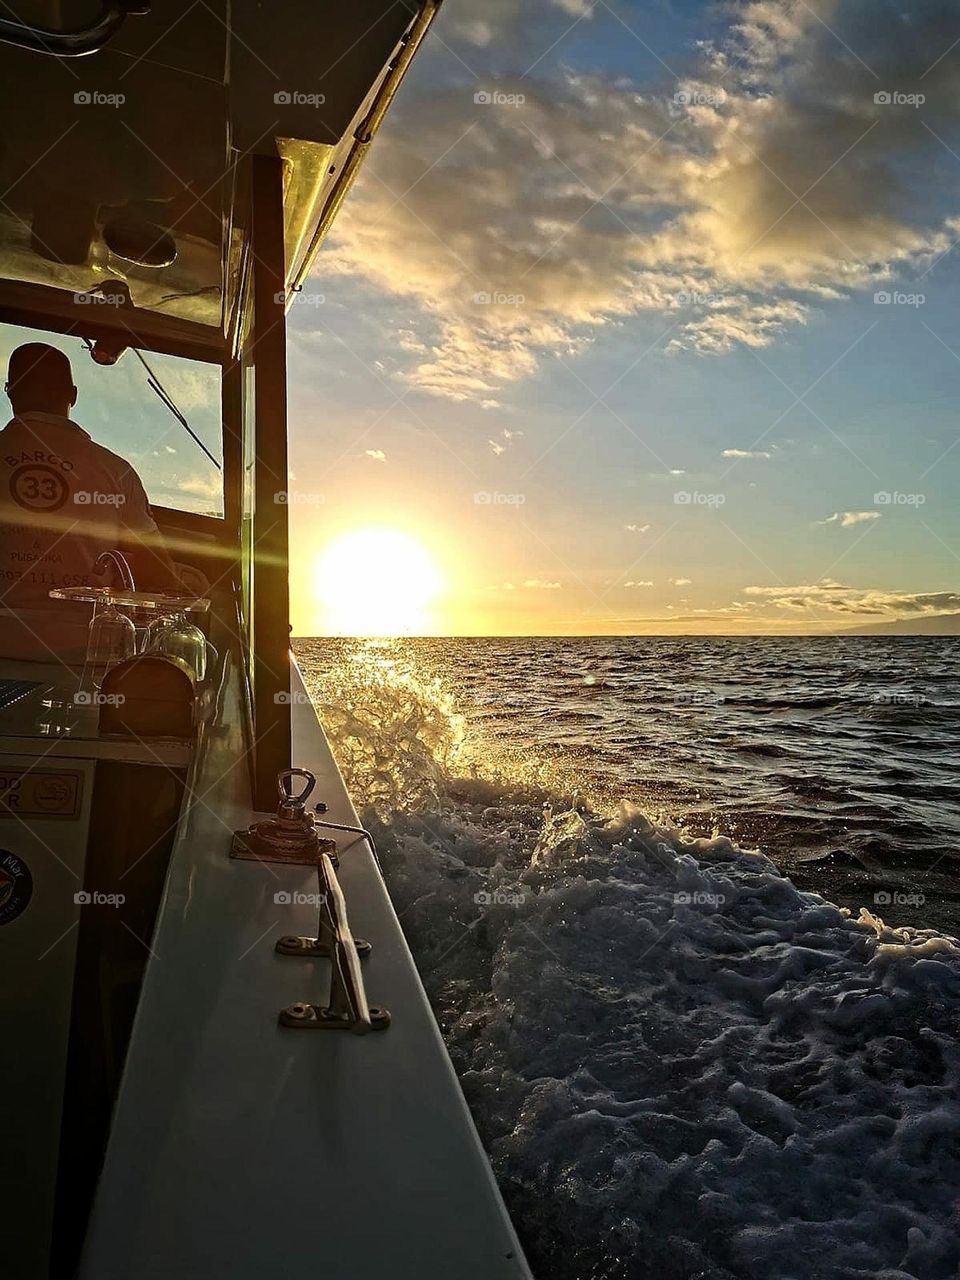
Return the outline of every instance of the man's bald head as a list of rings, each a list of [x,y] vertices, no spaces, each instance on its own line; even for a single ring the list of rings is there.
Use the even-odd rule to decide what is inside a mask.
[[[77,398],[70,361],[62,351],[46,343],[27,343],[14,350],[10,358],[6,390],[15,415],[33,411],[68,416]]]

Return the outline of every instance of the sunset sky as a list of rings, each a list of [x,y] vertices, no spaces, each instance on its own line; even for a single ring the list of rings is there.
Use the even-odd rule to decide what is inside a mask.
[[[328,621],[312,569],[338,532],[384,524],[414,537],[434,559],[445,585],[424,617],[426,629],[472,632],[768,631],[820,629],[959,608],[960,322],[956,237],[960,227],[960,9],[947,3],[590,4],[585,0],[451,0],[416,64],[291,318],[296,631],[320,631]]]
[[[960,307],[960,7],[945,0],[806,0],[725,4],[568,0],[448,0],[290,317],[292,597],[297,634],[358,628],[455,633],[785,632],[823,630],[960,609]],[[79,421],[139,466],[154,501],[206,510],[216,502],[217,475],[148,390],[131,356],[105,375],[78,353]],[[177,400],[212,446],[220,428],[205,372],[158,361]],[[118,407],[118,389],[149,406],[134,428]]]

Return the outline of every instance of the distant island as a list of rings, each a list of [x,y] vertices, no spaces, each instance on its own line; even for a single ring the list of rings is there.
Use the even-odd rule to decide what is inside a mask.
[[[960,635],[960,613],[929,615],[845,629],[838,634],[854,635],[919,635],[956,636]]]

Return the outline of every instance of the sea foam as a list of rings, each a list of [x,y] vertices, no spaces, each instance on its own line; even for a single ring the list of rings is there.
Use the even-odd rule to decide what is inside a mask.
[[[375,709],[389,687],[340,698],[327,715],[356,799],[373,798],[364,816],[375,826],[387,880],[482,1136],[536,1273],[544,1280],[940,1280],[957,1276],[960,1167],[960,945],[935,931],[892,927],[866,909],[855,915],[795,886],[760,852],[743,850],[724,838],[694,839],[655,823],[627,802],[612,816],[510,779],[456,778],[449,772],[457,732],[442,730],[435,703],[407,683],[392,711]],[[419,697],[432,706],[422,740],[415,726]],[[432,761],[420,786],[414,780],[424,751]],[[402,742],[415,743],[405,764]]]

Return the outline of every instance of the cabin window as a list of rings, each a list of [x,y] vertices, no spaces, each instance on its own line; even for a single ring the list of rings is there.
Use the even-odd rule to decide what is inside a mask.
[[[0,364],[4,381],[11,350],[25,342],[43,341],[64,351],[70,358],[79,395],[72,417],[98,443],[125,458],[137,470],[151,504],[221,518],[224,512],[222,476],[221,375],[219,366],[148,352],[143,355],[154,375],[201,443],[196,442],[149,383],[149,373],[133,350],[126,351],[115,365],[103,367],[94,362],[81,338],[4,325],[0,332]],[[10,419],[10,407],[4,396],[0,416],[3,423]]]

